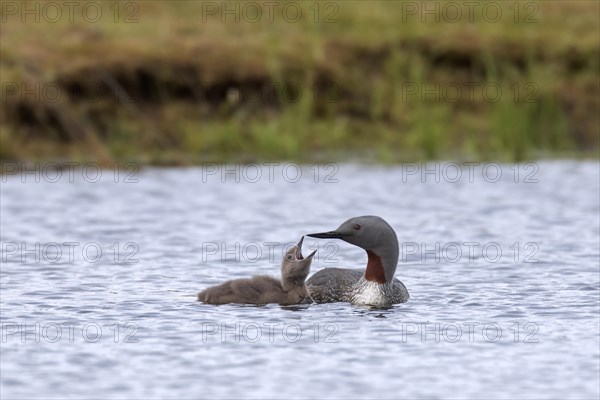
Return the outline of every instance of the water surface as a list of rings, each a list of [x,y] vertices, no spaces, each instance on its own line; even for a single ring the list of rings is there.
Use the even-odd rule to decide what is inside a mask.
[[[599,170],[598,162],[560,162],[516,166],[503,164],[464,166],[460,179],[448,163],[381,167],[348,164],[304,166],[298,179],[295,166],[243,169],[223,174],[222,168],[145,169],[128,178],[106,170],[97,183],[79,171],[51,183],[46,175],[37,183],[32,175],[2,177],[1,192],[1,391],[2,399],[69,398],[454,398],[596,398],[600,395]],[[410,289],[411,301],[382,311],[338,303],[297,307],[208,306],[195,301],[195,292],[224,280],[256,274],[277,274],[282,251],[304,233],[333,229],[349,217],[365,214],[381,215],[396,229],[403,252],[396,275]],[[312,272],[329,266],[364,267],[365,252],[342,242],[305,239],[304,252],[319,248]]]

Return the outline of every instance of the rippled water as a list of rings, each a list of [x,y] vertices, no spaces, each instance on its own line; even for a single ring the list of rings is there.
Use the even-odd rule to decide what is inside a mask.
[[[294,165],[255,168],[144,169],[123,182],[127,174],[105,171],[98,183],[78,169],[57,179],[52,175],[4,176],[1,187],[1,320],[1,398],[478,398],[598,398],[600,381],[599,164],[595,162],[542,162],[529,165],[489,164],[464,168],[457,179],[455,165],[445,163],[379,167],[348,164],[305,166],[299,179]],[[255,274],[277,274],[282,251],[304,233],[333,229],[349,217],[365,214],[382,215],[396,230],[403,249],[396,276],[410,289],[411,301],[389,309],[375,310],[341,303],[296,307],[208,306],[195,301],[196,291],[227,279]],[[335,265],[362,268],[367,260],[363,251],[345,243],[305,239],[305,251],[319,247],[312,271]]]

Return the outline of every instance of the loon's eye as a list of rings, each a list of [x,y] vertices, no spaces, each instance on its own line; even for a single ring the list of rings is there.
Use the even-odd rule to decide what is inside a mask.
[[[286,258],[288,260],[292,260],[292,258],[293,258],[291,254],[289,255],[287,255]]]
[[[353,226],[355,230],[359,230],[361,229],[361,225],[357,224],[353,224],[355,225]]]

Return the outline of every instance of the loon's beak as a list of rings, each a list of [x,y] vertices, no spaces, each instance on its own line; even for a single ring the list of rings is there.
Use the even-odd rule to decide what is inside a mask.
[[[302,255],[301,250],[304,237],[303,235],[298,243],[297,242],[296,249],[296,255],[295,253],[296,259],[301,260],[305,258]]]
[[[300,240],[296,246],[297,250],[295,255],[297,260],[311,259],[315,254],[318,251],[316,250],[314,251],[309,255],[305,258],[302,256],[301,250],[304,237],[303,235]]]
[[[340,239],[342,238],[342,234],[336,231],[328,231],[330,232],[314,233],[305,235],[311,237],[315,238],[336,239]]]

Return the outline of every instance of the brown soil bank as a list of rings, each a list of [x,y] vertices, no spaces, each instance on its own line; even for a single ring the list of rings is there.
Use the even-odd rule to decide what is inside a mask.
[[[384,161],[446,157],[519,159],[569,154],[596,157],[599,143],[600,71],[598,2],[489,2],[476,7],[470,2],[250,2],[180,2],[81,2],[73,11],[47,8],[44,2],[14,2],[12,8],[3,5],[0,71],[2,75],[1,160],[93,159],[104,162],[132,160],[158,164],[269,159],[305,160],[351,153]]]

